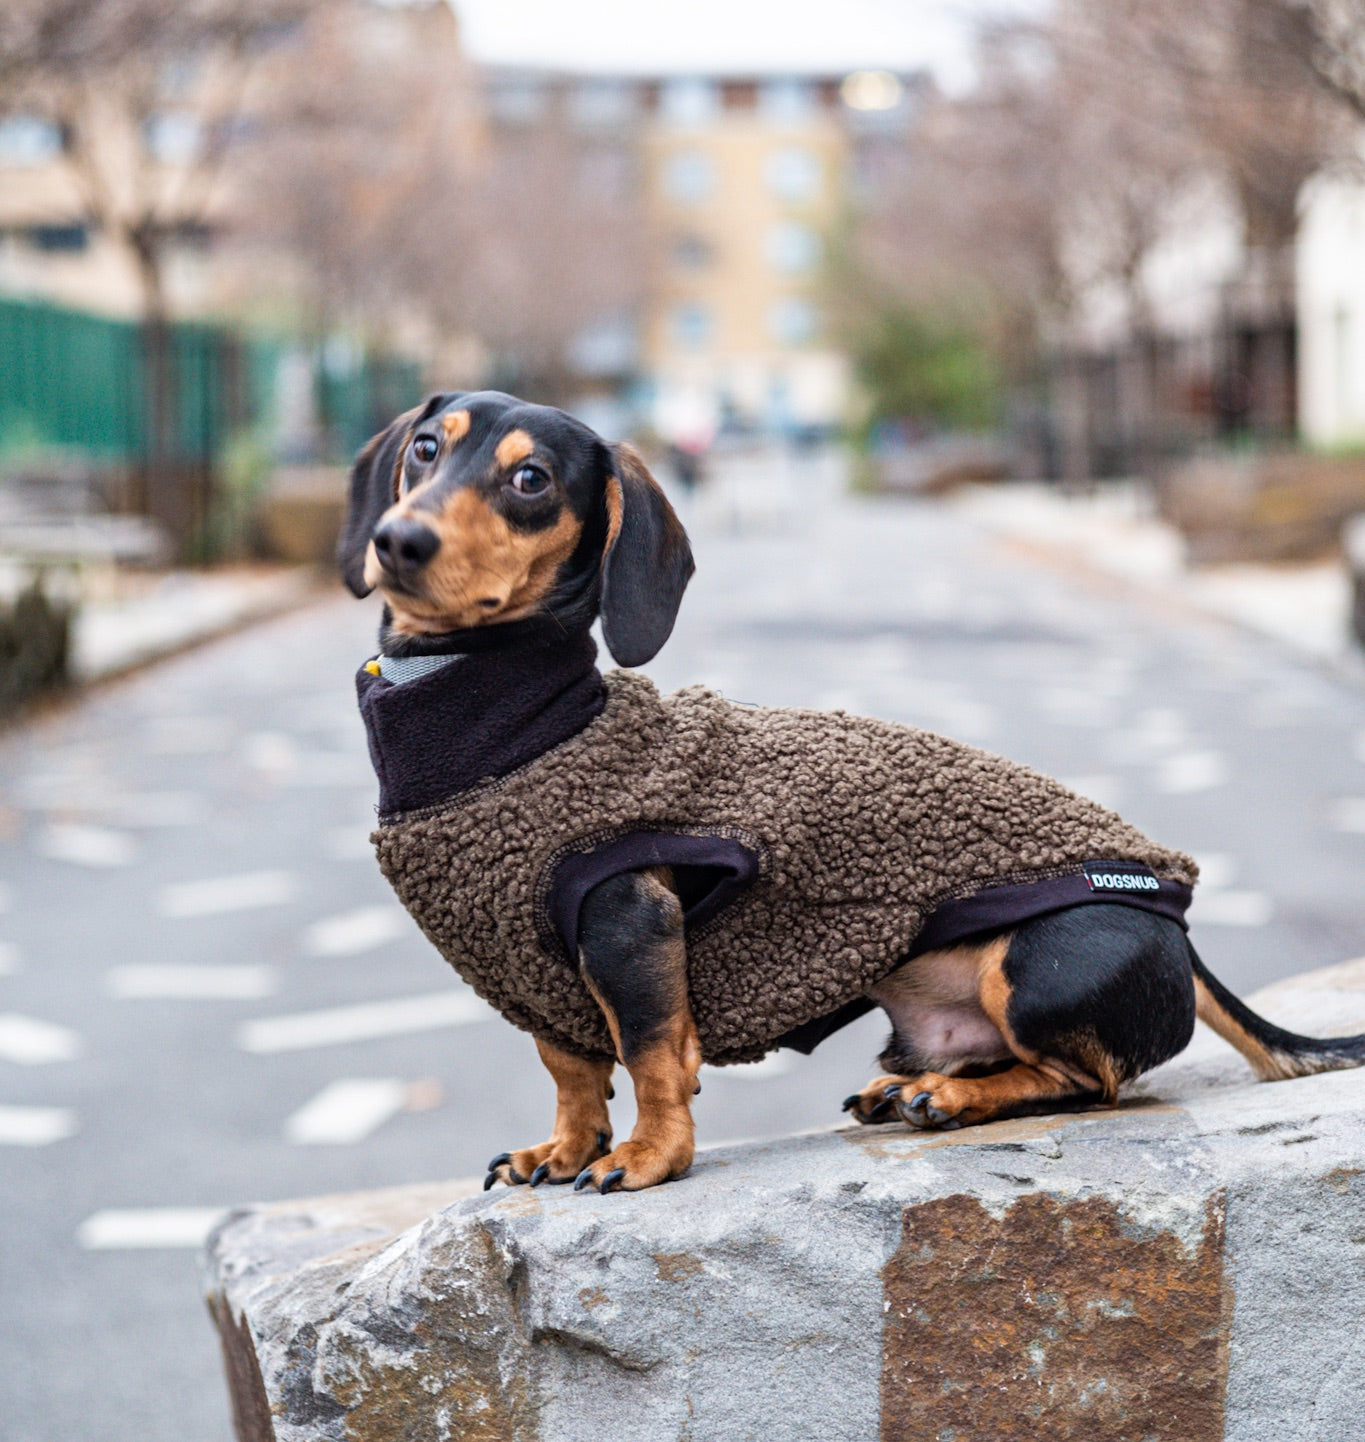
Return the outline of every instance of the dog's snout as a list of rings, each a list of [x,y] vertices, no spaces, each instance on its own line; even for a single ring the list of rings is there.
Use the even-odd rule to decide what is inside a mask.
[[[418,571],[427,564],[439,549],[440,543],[439,537],[430,527],[409,518],[397,517],[385,522],[376,529],[373,539],[375,551],[383,568],[395,575],[409,575]]]

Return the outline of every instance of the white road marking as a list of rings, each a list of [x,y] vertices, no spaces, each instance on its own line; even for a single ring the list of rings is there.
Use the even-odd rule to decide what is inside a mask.
[[[112,818],[122,825],[148,828],[179,827],[201,824],[208,816],[208,806],[203,796],[193,792],[164,791],[128,794],[117,799],[110,808]]]
[[[359,909],[315,922],[303,933],[302,948],[305,954],[318,957],[357,954],[402,936],[409,926],[407,916],[401,907],[391,904],[383,904]]]
[[[372,1079],[342,1079],[332,1082],[286,1120],[284,1127],[285,1140],[298,1145],[354,1144],[362,1140],[403,1108],[407,1099],[408,1087],[403,1081],[391,1078]]]
[[[1210,750],[1180,753],[1166,758],[1158,764],[1154,778],[1155,788],[1166,794],[1190,794],[1214,788],[1227,782],[1231,773],[1226,758],[1222,753]]]
[[[1190,911],[1190,921],[1193,926],[1217,925],[1239,927],[1260,927],[1269,923],[1274,914],[1274,904],[1271,897],[1261,892],[1249,890],[1205,890],[1198,887]]]
[[[166,917],[186,918],[213,915],[292,901],[298,892],[297,880],[292,874],[281,870],[263,871],[175,884],[163,887],[158,895],[157,908]]]
[[[298,746],[292,737],[282,732],[256,732],[247,736],[242,743],[243,758],[248,767],[281,780],[297,768],[299,760]]]
[[[48,859],[95,868],[108,868],[128,866],[136,860],[138,853],[137,845],[133,838],[122,832],[96,826],[67,823],[54,823],[47,826],[38,834],[37,850]]]
[[[74,1135],[77,1129],[76,1113],[66,1108],[0,1105],[0,1145],[33,1146],[47,1145]]]
[[[81,1037],[72,1030],[52,1023],[14,1013],[0,1014],[0,1059],[23,1065],[41,1065],[74,1059],[82,1050]]]
[[[1060,779],[1062,784],[1078,794],[1116,812],[1121,809],[1125,793],[1122,781],[1118,777],[1108,774],[1092,774]]]
[[[1345,833],[1365,834],[1365,798],[1348,797],[1335,800],[1328,804],[1327,815],[1329,824],[1334,830]]]
[[[133,999],[207,999],[258,1000],[274,995],[276,988],[276,977],[271,967],[260,965],[125,964],[111,968],[105,975],[106,990],[113,997]]]
[[[11,975],[19,971],[19,954],[18,949],[15,945],[5,942],[0,942],[0,976]]]
[[[196,1248],[202,1245],[211,1229],[225,1214],[224,1208],[152,1208],[148,1209],[113,1209],[99,1211],[86,1218],[77,1228],[76,1239],[81,1247],[91,1250],[174,1248]]]
[[[796,1061],[790,1052],[779,1050],[771,1053],[756,1062],[723,1067],[704,1067],[703,1071],[709,1076],[722,1076],[728,1079],[747,1081],[760,1081],[784,1076],[793,1070]]]
[[[248,766],[279,784],[295,786],[343,786],[357,784],[368,779],[368,771],[363,752],[342,752],[333,750],[303,749],[294,737],[282,732],[257,732],[247,737],[243,744],[243,757]]]
[[[1229,886],[1237,878],[1238,866],[1235,858],[1229,855],[1220,853],[1199,853],[1194,858],[1199,868],[1199,894],[1203,895],[1210,890],[1220,890]]]
[[[324,853],[332,860],[373,860],[374,848],[370,840],[371,827],[356,826],[340,827],[329,832],[324,841]]]
[[[155,754],[168,755],[198,755],[226,750],[231,740],[233,724],[224,718],[203,716],[155,718],[149,722],[147,736],[147,749]]]
[[[245,1023],[236,1035],[239,1047],[254,1053],[271,1053],[331,1045],[481,1022],[493,1016],[491,1010],[470,992],[444,991],[437,993],[312,1012],[264,1018]]]

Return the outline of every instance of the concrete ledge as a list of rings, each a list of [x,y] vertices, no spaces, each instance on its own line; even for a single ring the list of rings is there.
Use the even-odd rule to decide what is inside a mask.
[[[209,1304],[220,1331],[241,1442],[426,1442],[600,1442],[600,1438],[708,1442],[904,1442],[1034,1438],[1057,1442],[1266,1442],[1352,1442],[1360,1436],[1365,1363],[1365,1072],[1342,1072],[1264,1085],[1223,1044],[1203,1032],[1189,1053],[1150,1076],[1118,1112],[1021,1120],[932,1137],[894,1127],[848,1128],[701,1153],[687,1179],[649,1192],[605,1197],[548,1187],[478,1193],[469,1181],[237,1210],[213,1234],[207,1256]],[[1313,1032],[1365,1031],[1365,962],[1349,963],[1266,989],[1251,1003],[1282,1024]]]

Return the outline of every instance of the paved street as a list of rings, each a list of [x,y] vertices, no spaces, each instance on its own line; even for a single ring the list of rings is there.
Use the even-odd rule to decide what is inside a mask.
[[[199,1298],[194,1245],[208,1213],[231,1203],[468,1175],[499,1150],[544,1139],[552,1095],[529,1040],[484,1011],[394,905],[366,845],[374,791],[350,679],[370,651],[376,608],[339,597],[153,668],[4,738],[0,751],[0,1433],[7,1442],[228,1442],[229,1427],[214,1338]],[[834,501],[816,462],[793,478],[796,505],[783,504],[766,475],[731,466],[723,489],[689,508],[700,570],[673,641],[650,670],[665,687],[703,680],[744,701],[842,706],[949,732],[1052,772],[1201,859],[1207,875],[1194,911],[1196,941],[1209,965],[1238,990],[1365,952],[1365,694],[1263,641],[1122,588],[1066,575],[1009,552],[930,505]],[[707,1074],[697,1110],[703,1144],[837,1122],[841,1098],[866,1080],[884,1028],[870,1016],[805,1060],[783,1053],[755,1067]],[[623,1086],[616,1130],[630,1123]]]

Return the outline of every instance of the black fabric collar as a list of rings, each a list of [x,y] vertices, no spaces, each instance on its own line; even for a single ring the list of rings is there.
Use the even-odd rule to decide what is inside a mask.
[[[504,632],[504,644],[494,649],[443,651],[463,655],[461,663],[397,685],[363,669],[357,675],[358,698],[372,759],[380,783],[379,810],[382,817],[432,806],[484,781],[504,775],[578,733],[600,713],[605,703],[605,686],[596,665],[597,648],[587,630],[566,638],[555,624],[552,645],[543,627],[531,628],[522,644],[505,645],[509,627],[487,628]],[[407,654],[443,654],[435,648]]]

